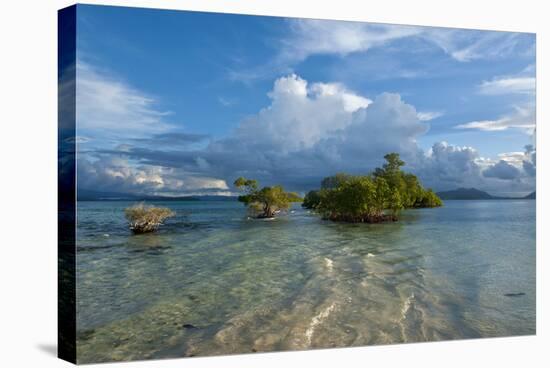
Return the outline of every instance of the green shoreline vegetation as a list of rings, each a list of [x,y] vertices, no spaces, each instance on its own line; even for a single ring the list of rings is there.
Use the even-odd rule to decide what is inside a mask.
[[[268,219],[283,211],[287,211],[293,202],[302,202],[302,207],[313,210],[327,220],[357,223],[377,223],[389,221],[397,221],[401,210],[412,208],[428,208],[442,206],[443,202],[431,189],[424,189],[416,175],[400,170],[405,164],[397,153],[390,153],[384,156],[386,162],[382,167],[367,175],[352,175],[341,173],[323,179],[319,190],[309,191],[303,200],[296,192],[286,192],[282,186],[278,185],[259,188],[259,184],[257,180],[240,177],[233,184],[245,193],[237,198],[247,206],[254,217]],[[125,209],[125,214],[131,230],[137,234],[156,231],[166,219],[175,215],[170,208],[146,206],[142,203]]]

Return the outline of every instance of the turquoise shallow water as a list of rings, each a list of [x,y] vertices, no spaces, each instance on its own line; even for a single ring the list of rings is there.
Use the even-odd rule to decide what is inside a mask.
[[[442,208],[405,211],[400,222],[374,225],[331,223],[297,206],[288,215],[272,220],[248,220],[245,208],[238,202],[183,201],[158,203],[176,210],[177,216],[171,219],[155,234],[131,235],[122,214],[128,202],[79,202],[77,244],[77,341],[78,359],[80,363],[285,350],[535,334],[535,201],[512,201],[447,201]]]

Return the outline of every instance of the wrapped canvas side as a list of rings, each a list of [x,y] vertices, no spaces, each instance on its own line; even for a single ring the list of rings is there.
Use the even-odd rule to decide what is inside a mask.
[[[76,363],[76,282],[75,278],[76,266],[76,169],[76,110],[75,106],[76,98],[76,6],[72,6],[59,11],[58,16],[58,356],[62,359]]]

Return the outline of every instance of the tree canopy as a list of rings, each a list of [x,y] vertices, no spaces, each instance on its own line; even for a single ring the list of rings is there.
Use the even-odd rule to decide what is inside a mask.
[[[302,199],[295,192],[286,192],[282,186],[278,185],[272,186],[268,186],[258,189],[258,181],[241,177],[235,180],[234,185],[246,193],[238,197],[238,200],[248,206],[251,211],[253,211],[258,218],[270,218],[274,217],[276,213],[282,210],[286,210],[290,208],[292,202],[302,202]]]
[[[305,196],[302,205],[302,207],[310,209],[315,209],[318,205],[320,203],[321,197],[318,190],[310,190]]]
[[[405,164],[397,153],[390,153],[384,156],[386,162],[382,168],[376,168],[373,173],[366,175],[350,175],[341,173],[322,179],[320,190],[308,192],[304,199],[302,206],[306,208],[314,209],[328,219],[340,221],[357,222],[378,222],[390,220],[397,220],[399,212],[405,208],[437,207],[442,205],[441,199],[430,189],[424,189],[415,175],[400,170]]]
[[[132,206],[125,209],[125,216],[129,223],[129,227],[134,233],[138,234],[156,231],[158,228],[167,218],[175,216],[174,212],[168,208],[162,207],[157,207],[140,203]]]

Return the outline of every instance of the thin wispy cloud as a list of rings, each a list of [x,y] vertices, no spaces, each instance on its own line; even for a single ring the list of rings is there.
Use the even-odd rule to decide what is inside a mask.
[[[519,73],[514,75],[501,76],[488,80],[484,81],[478,85],[477,90],[478,94],[490,96],[518,96],[516,105],[514,105],[512,111],[495,119],[474,121],[458,125],[454,128],[461,129],[475,129],[485,131],[500,131],[512,128],[519,128],[529,133],[533,133],[536,125],[536,103],[535,99],[536,87],[536,80],[534,76],[534,64],[530,64]]]
[[[304,60],[312,55],[323,54],[338,54],[343,56],[357,52],[364,52],[374,47],[382,46],[394,40],[421,34],[423,30],[419,27],[376,24],[338,21],[301,19],[289,21],[291,32],[290,38],[281,41],[283,46],[280,57],[284,60],[297,62]]]
[[[528,94],[535,94],[536,80],[534,77],[504,77],[482,82],[482,83],[479,87],[479,91],[481,94],[492,95],[497,95],[517,93]]]
[[[503,96],[507,98],[512,98],[516,101],[513,110],[494,119],[472,121],[455,126],[456,129],[471,129],[485,131],[500,131],[507,130],[511,128],[517,128],[531,134],[533,133],[536,125],[536,103],[535,99],[536,87],[536,80],[534,76],[535,68],[534,63],[524,68],[523,70],[516,74],[493,77],[492,79],[483,81],[477,86],[477,94],[487,96]]]
[[[438,111],[421,111],[417,113],[417,116],[420,121],[430,121],[438,118],[444,115],[444,112]]]
[[[174,128],[168,121],[167,117],[172,113],[158,108],[159,100],[132,86],[128,82],[116,77],[112,74],[101,70],[86,62],[79,60],[76,67],[77,76],[76,89],[76,113],[78,128],[84,131],[91,130],[97,133],[128,135],[138,137],[165,132]]]
[[[232,106],[236,104],[236,100],[220,96],[219,98],[218,96],[218,102],[223,106],[228,107]]]
[[[457,125],[455,129],[470,129],[486,131],[500,131],[512,128],[519,128],[531,133],[535,129],[536,123],[536,110],[534,104],[527,104],[523,106],[515,106],[513,112],[494,120],[486,120],[474,121]]]
[[[266,63],[237,69],[228,68],[228,74],[231,80],[249,83],[254,81],[292,72],[294,66],[316,55],[336,55],[343,58],[351,54],[365,53],[372,49],[391,46],[396,47],[395,42],[406,38],[424,41],[428,47],[410,50],[405,46],[399,46],[402,50],[414,52],[441,50],[453,60],[465,63],[482,59],[498,59],[506,57],[516,52],[529,53],[532,48],[532,43],[520,34],[508,32],[470,30],[370,23],[343,21],[307,19],[291,19],[286,22],[289,30],[286,36],[278,40],[278,53]],[[425,75],[421,71],[409,70],[402,71],[394,70],[394,76],[404,78],[413,78],[420,75]]]
[[[338,54],[344,56],[351,53],[364,52],[372,48],[385,46],[394,41],[411,37],[420,38],[440,48],[456,61],[465,62],[485,58],[497,58],[507,56],[520,45],[520,37],[517,33],[505,32],[468,30],[426,27],[379,24],[374,24],[354,22],[301,19],[290,21],[291,36],[288,40],[284,40],[283,57],[300,61],[312,55],[321,54]]]
[[[439,47],[454,59],[461,62],[467,62],[479,59],[494,59],[504,57],[509,55],[521,46],[521,36],[516,33],[506,32],[469,30],[434,28],[427,28],[422,36]]]

